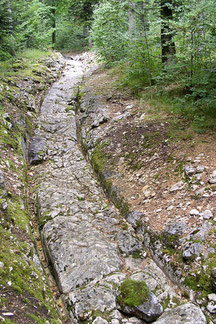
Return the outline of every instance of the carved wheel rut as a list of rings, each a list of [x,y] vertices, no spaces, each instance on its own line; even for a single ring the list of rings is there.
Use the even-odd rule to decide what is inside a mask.
[[[37,192],[37,207],[42,240],[46,256],[51,266],[59,289],[62,294],[68,309],[71,323],[142,323],[155,321],[157,323],[180,323],[177,313],[175,322],[173,320],[173,314],[166,312],[160,317],[165,306],[169,305],[169,309],[183,303],[177,289],[172,285],[164,274],[147,255],[142,244],[136,236],[132,227],[122,218],[117,210],[108,201],[98,183],[90,166],[81,153],[79,146],[76,127],[76,113],[70,106],[71,98],[76,94],[79,84],[90,66],[78,56],[68,61],[61,79],[52,86],[43,103],[34,136],[29,153],[33,173],[38,185]],[[146,281],[148,288],[148,300],[140,306],[123,306],[118,301],[119,287],[126,278],[138,281]],[[192,303],[186,303],[181,309],[184,315],[184,323],[196,323],[198,318],[201,323],[206,323],[205,318],[200,309]],[[136,259],[137,252],[142,258]]]

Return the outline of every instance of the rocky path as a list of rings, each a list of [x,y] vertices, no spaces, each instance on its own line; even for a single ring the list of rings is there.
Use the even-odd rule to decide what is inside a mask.
[[[71,103],[72,98],[76,95],[78,86],[84,75],[93,65],[86,54],[67,61],[63,76],[52,87],[43,103],[37,124],[37,128],[29,150],[29,160],[32,165],[31,172],[37,190],[37,207],[42,239],[46,256],[52,269],[59,289],[68,308],[71,323],[141,323],[157,321],[155,323],[207,323],[201,309],[189,302],[172,310],[174,307],[187,301],[182,299],[178,291],[168,280],[164,274],[148,256],[130,224],[123,220],[117,210],[108,202],[93,173],[90,166],[81,153],[77,137],[76,122],[76,115]],[[125,301],[131,292],[128,287],[123,291],[124,286],[132,284],[136,296],[146,282],[148,292],[138,301]],[[135,281],[141,284],[138,288],[133,286]],[[168,306],[168,311],[161,315]]]

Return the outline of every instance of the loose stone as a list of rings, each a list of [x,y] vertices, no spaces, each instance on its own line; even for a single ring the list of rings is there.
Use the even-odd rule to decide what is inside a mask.
[[[210,177],[209,182],[211,184],[215,184],[216,182],[216,170],[214,170]]]
[[[193,208],[190,212],[190,215],[194,216],[198,216],[200,214],[198,210],[194,209]]]
[[[209,219],[213,218],[213,215],[211,211],[210,210],[206,210],[200,213],[200,214],[203,218],[204,219]]]

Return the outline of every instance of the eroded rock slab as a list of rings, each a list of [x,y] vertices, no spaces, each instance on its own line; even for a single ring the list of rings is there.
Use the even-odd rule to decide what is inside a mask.
[[[93,280],[97,281],[107,275],[120,269],[121,265],[121,261],[118,255],[116,245],[110,242],[97,230],[91,224],[88,219],[82,221],[78,216],[70,217],[59,216],[44,226],[43,233],[44,242],[51,261],[55,266],[55,270],[58,276],[59,285],[63,293],[67,293],[76,288],[88,283]]]

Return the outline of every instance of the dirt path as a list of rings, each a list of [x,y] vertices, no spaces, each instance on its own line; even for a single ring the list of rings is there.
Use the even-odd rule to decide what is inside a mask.
[[[68,61],[62,78],[53,85],[42,105],[41,113],[38,119],[36,132],[30,147],[29,156],[32,164],[31,173],[37,196],[37,206],[42,240],[46,256],[56,280],[60,292],[68,308],[71,323],[110,323],[114,324],[123,323],[142,323],[156,321],[156,323],[175,323],[180,323],[180,317],[184,316],[184,323],[206,323],[206,319],[199,307],[191,303],[180,306],[174,311],[166,312],[157,320],[166,308],[170,309],[185,302],[177,288],[172,285],[162,271],[147,255],[143,243],[138,237],[130,223],[123,219],[115,207],[109,203],[97,181],[89,163],[85,159],[78,144],[74,106],[78,86],[85,73],[94,66],[88,53]],[[126,278],[147,284],[148,294],[137,304],[125,303],[126,296],[121,292],[121,298],[116,297],[119,295]]]

